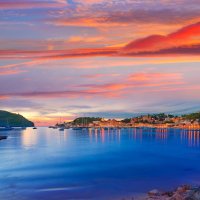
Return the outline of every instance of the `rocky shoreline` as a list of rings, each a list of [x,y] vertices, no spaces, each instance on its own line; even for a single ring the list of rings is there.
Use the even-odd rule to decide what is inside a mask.
[[[181,186],[172,191],[163,192],[156,189],[149,191],[147,195],[134,197],[124,198],[121,199],[124,200],[200,200],[200,187],[193,187],[188,185],[184,185],[182,186]]]
[[[160,191],[155,189],[155,190],[150,191],[147,196],[144,200],[200,200],[200,187],[192,187],[188,185],[184,185],[179,187],[173,191],[163,192]]]

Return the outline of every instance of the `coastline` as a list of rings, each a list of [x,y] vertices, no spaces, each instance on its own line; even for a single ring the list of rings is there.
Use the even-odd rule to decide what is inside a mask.
[[[129,128],[144,128],[159,129],[163,130],[168,129],[178,129],[192,131],[199,131],[200,129],[200,114],[198,111],[197,113],[193,113],[188,115],[176,116],[163,113],[149,115],[151,114],[145,115],[141,115],[141,116],[117,120],[118,119],[109,119],[93,117],[81,117],[77,118],[72,121],[68,122],[64,122],[59,124],[58,123],[54,126],[50,126],[50,128],[69,128],[80,129],[84,128],[105,129],[111,129],[116,128],[114,129]]]
[[[62,128],[67,129],[71,128],[75,130],[75,129],[79,130],[84,129],[104,129],[108,130],[128,128],[134,128],[139,129],[139,128],[157,129],[164,130],[173,129],[177,129],[189,131],[200,131],[200,126],[196,127],[186,126],[172,126],[174,127],[168,126],[164,126],[160,124],[159,125],[143,124],[142,125],[132,126],[71,126],[65,127],[61,125],[55,126],[49,126],[49,128],[58,129],[56,128],[64,127]]]
[[[187,185],[182,185],[173,190],[169,191],[159,191],[161,190],[154,189],[150,191],[146,194],[141,194],[135,195],[128,197],[121,198],[121,200],[200,200],[200,187]]]

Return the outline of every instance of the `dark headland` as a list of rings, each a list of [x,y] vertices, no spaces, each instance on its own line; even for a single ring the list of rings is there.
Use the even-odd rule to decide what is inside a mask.
[[[30,121],[21,115],[19,114],[13,113],[6,111],[0,110],[0,127],[34,127],[34,123]]]

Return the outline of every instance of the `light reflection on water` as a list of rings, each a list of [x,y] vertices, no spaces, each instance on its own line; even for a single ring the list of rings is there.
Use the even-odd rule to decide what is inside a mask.
[[[76,131],[70,129],[63,132],[56,130],[45,128],[41,128],[34,130],[30,128],[24,131],[17,130],[6,133],[1,132],[0,135],[8,135],[8,139],[0,141],[0,154],[1,158],[0,173],[0,199],[29,200],[42,199],[40,200],[69,199],[117,199],[125,196],[147,191],[154,188],[165,189],[169,189],[181,184],[199,184],[200,176],[200,150],[199,146],[200,138],[200,132],[172,129],[125,129],[105,130],[101,129]]]

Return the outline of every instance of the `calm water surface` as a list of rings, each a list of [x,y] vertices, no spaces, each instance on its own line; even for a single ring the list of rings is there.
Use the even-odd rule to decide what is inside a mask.
[[[0,141],[0,200],[44,200],[89,199],[105,200],[110,199],[120,199],[123,197],[145,192],[155,188],[166,190],[177,186],[181,184],[200,184],[200,133],[175,130],[127,129],[107,131],[84,131],[66,130],[63,132],[46,128],[40,128],[36,130],[30,129],[21,131],[17,130],[6,133],[0,133],[2,135],[8,135],[8,139]]]

